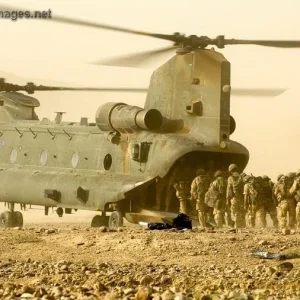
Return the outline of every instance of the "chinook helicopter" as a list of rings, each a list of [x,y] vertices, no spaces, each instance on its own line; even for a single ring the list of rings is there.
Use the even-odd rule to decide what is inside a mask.
[[[266,41],[225,39],[223,35],[213,39],[207,37],[187,36],[176,33],[171,35],[155,34],[60,17],[52,17],[52,21],[112,30],[162,39],[173,42],[172,46],[161,50],[151,51],[130,57],[119,58],[103,64],[110,65],[121,65],[127,61],[131,66],[136,59],[140,62],[150,56],[167,51],[177,50],[173,57],[153,72],[148,89],[88,88],[57,87],[29,84],[23,86],[7,83],[3,78],[0,82],[0,143],[1,147],[0,166],[0,201],[8,204],[9,209],[0,214],[0,225],[4,227],[23,226],[23,217],[21,212],[15,210],[15,204],[25,204],[43,206],[47,216],[50,207],[56,207],[58,216],[80,209],[101,212],[91,220],[91,226],[96,227],[104,226],[118,227],[123,225],[123,219],[133,223],[166,221],[178,214],[178,202],[171,192],[174,180],[192,181],[198,168],[207,167],[209,162],[214,162],[214,168],[227,169],[229,164],[236,163],[242,171],[248,163],[249,153],[244,145],[229,139],[235,129],[235,120],[230,114],[230,97],[231,93],[230,72],[230,63],[223,55],[207,46],[223,48],[227,45],[247,44],[275,47],[300,47],[300,41]],[[62,113],[58,112],[54,121],[45,118],[40,120],[34,109],[41,104],[36,98],[19,92],[24,91],[31,95],[36,91],[54,91],[57,90],[134,91],[147,93],[144,107],[131,106],[124,103],[105,103],[98,108],[95,115],[95,121],[90,123],[84,118],[77,122],[62,121]],[[282,93],[283,89],[261,90],[256,89],[250,90],[240,89],[235,92],[240,95],[256,94],[273,96]]]

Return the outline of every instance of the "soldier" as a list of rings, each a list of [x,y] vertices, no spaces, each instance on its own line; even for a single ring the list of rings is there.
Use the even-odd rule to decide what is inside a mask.
[[[179,200],[180,207],[179,212],[182,213],[187,214],[187,201],[189,200],[190,192],[190,185],[188,181],[179,181],[181,182],[176,182],[174,183],[174,187],[176,191],[176,195]]]
[[[278,212],[279,210],[279,217],[280,229],[284,232],[285,232],[287,228],[287,215],[289,215],[289,226],[288,226],[291,230],[295,228],[295,220],[296,216],[295,207],[295,201],[293,197],[290,193],[290,188],[291,188],[290,184],[291,180],[293,177],[293,173],[289,173],[288,176],[282,176],[279,181],[275,189],[275,195],[278,202],[279,207]]]
[[[211,184],[214,180],[215,168],[215,162],[213,161],[208,161],[206,164],[206,175],[207,175],[209,179],[209,183]],[[214,211],[214,209],[213,207],[207,206],[208,221],[213,224],[215,223],[213,211]]]
[[[225,223],[227,227],[234,227],[234,223],[231,217],[231,206],[226,199],[225,214]],[[226,181],[226,183],[228,182],[228,178],[232,175],[231,174],[226,167],[222,171],[223,176]],[[227,190],[227,187],[226,188]]]
[[[216,224],[218,228],[222,228],[224,223],[224,216],[226,205],[226,192],[227,184],[226,180],[223,176],[222,172],[219,170],[215,172],[214,176],[214,180],[211,184],[205,196],[205,198],[207,198],[206,204],[211,207],[213,208],[214,219]]]
[[[277,198],[275,194],[276,187],[277,187],[281,179],[284,175],[283,174],[279,174],[277,177],[277,181],[278,182],[274,183],[272,190],[273,200],[277,209],[278,209],[278,203]]]
[[[228,178],[226,198],[227,200],[227,205],[231,207],[231,213],[235,220],[235,228],[238,229],[244,227],[245,219],[245,215],[243,205],[243,185],[244,185],[241,177],[239,173],[238,172],[238,168],[235,164],[231,164],[228,168],[228,169],[231,174],[232,175]]]
[[[206,174],[205,173],[204,169],[198,169],[196,173],[196,177],[193,181],[191,185],[191,199],[196,202],[196,209],[198,213],[199,225],[205,228],[207,227],[206,220],[207,220],[206,215],[207,217],[207,206],[204,201],[205,195],[208,189],[209,185],[209,180]]]
[[[273,195],[273,187],[274,185],[270,178],[266,175],[265,175],[262,177],[263,181],[263,195],[265,206],[266,213],[268,213],[272,219],[273,225],[276,228],[278,228],[278,222],[276,206],[276,202],[274,202]]]
[[[260,176],[259,176],[254,179],[254,188],[257,192],[257,198],[256,215],[262,228],[266,228],[267,227],[266,216],[265,201],[264,197],[263,182],[263,178]]]
[[[244,208],[247,212],[248,220],[248,226],[254,228],[256,223],[256,218],[258,218],[260,222],[259,222],[262,228],[266,228],[266,216],[263,198],[263,192],[262,179],[260,176],[256,178],[252,177],[248,177],[247,183],[244,187]]]
[[[254,228],[255,224],[252,211],[252,206],[253,202],[252,195],[255,192],[251,190],[253,189],[254,191],[253,184],[253,177],[251,177],[247,175],[243,178],[244,184],[244,209],[247,213],[246,212],[248,226]]]
[[[298,170],[292,186],[290,189],[290,193],[294,198],[295,199],[297,204],[296,205],[296,217],[297,229],[300,230],[300,171]]]

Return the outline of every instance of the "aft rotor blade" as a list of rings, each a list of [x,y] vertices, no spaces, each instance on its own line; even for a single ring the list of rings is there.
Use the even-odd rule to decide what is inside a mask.
[[[260,88],[233,88],[231,92],[232,95],[237,96],[251,96],[260,97],[258,96],[265,97],[272,97],[277,96],[281,94],[287,90],[288,89],[278,88],[279,89],[272,88],[268,89]]]
[[[248,40],[230,39],[226,39],[224,44],[227,45],[256,45],[269,47],[288,48],[300,48],[300,41],[292,40]]]
[[[50,18],[41,18],[41,20],[47,21],[51,21],[74,25],[89,27],[108,30],[115,31],[132,34],[152,37],[167,40],[176,42],[177,40],[176,36],[173,35],[163,34],[150,33],[142,31],[134,30],[126,28],[99,23],[82,20],[68,17],[53,15],[52,13]],[[3,11],[26,11],[22,8],[17,8],[9,6],[4,5],[0,5],[0,10]],[[34,14],[34,11],[29,11],[31,10],[26,9],[27,12],[28,11],[32,14]]]
[[[171,51],[175,49],[175,46],[168,46],[170,47],[165,47],[160,49],[142,52],[134,54],[126,55],[117,57],[107,60],[102,61],[94,62],[91,64],[102,65],[112,66],[129,67],[136,67],[140,66],[146,61],[149,59]]]

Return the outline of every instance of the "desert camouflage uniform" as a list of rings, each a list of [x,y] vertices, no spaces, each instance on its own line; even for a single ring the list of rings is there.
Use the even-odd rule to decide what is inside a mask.
[[[277,177],[277,182],[275,182],[272,188],[273,200],[275,204],[276,207],[278,207],[278,202],[277,198],[275,194],[276,187],[277,187],[281,179],[284,175],[283,174],[279,174]]]
[[[231,206],[230,201],[226,200],[228,199],[226,198],[225,215],[225,222],[226,226],[230,227],[234,227],[234,221],[232,220],[231,211]],[[223,172],[225,181],[226,181],[226,190],[227,190],[228,178],[232,175],[226,170],[227,171]],[[227,191],[225,192],[227,193]]]
[[[226,204],[226,193],[227,183],[226,179],[222,176],[222,172],[221,171],[217,171],[214,176],[215,180],[211,183],[207,193],[206,193],[205,197],[205,201],[208,206],[213,208],[214,219],[217,226],[219,228],[223,227]]]
[[[234,172],[228,179],[227,188],[226,198],[227,200],[227,204],[230,204],[232,217],[234,218],[235,223],[235,227],[236,229],[243,228],[244,226],[244,222],[243,217],[245,220],[245,215],[243,205],[243,181],[238,172]]]
[[[189,201],[190,191],[190,185],[188,181],[179,181],[181,182],[176,182],[174,185],[175,190],[176,188],[176,195],[179,200],[179,206],[180,204],[179,212],[182,213],[187,214],[187,201]]]
[[[246,212],[246,216],[248,223],[247,221],[249,227],[254,227],[255,225],[255,218],[253,221],[252,206],[252,192],[254,195],[253,181],[253,177],[251,181],[250,175],[243,178],[244,184],[244,188],[243,192],[244,196],[244,209]]]
[[[196,209],[198,213],[198,217],[200,226],[205,227],[207,227],[206,223],[207,219],[207,210],[208,210],[207,206],[204,201],[205,195],[208,189],[209,185],[209,180],[207,176],[208,175],[204,175],[204,170],[200,173],[203,175],[198,175],[193,181],[191,185],[191,198],[196,201]]]
[[[290,189],[290,193],[295,199],[297,203],[296,208],[296,218],[297,228],[299,231],[300,227],[300,172],[297,177],[298,178],[295,178],[294,182],[291,188]]]
[[[248,222],[248,226],[254,228],[256,223],[256,218],[258,218],[260,224],[264,229],[266,226],[266,216],[264,204],[262,197],[262,186],[260,180],[261,179],[256,178],[254,179],[252,178],[245,184],[244,189],[244,207],[247,212]]]
[[[263,195],[265,206],[266,213],[268,213],[272,219],[273,225],[276,229],[278,226],[278,220],[277,215],[276,202],[274,202],[273,193],[273,188],[274,184],[273,183],[267,176],[264,176],[263,179],[264,179],[263,184]]]
[[[254,183],[254,188],[257,192],[257,198],[256,211],[256,215],[259,221],[261,228],[266,228],[267,224],[266,219],[266,203],[264,198],[263,179],[261,176],[259,176],[255,178]]]
[[[207,164],[207,169],[206,174],[208,178],[209,182],[209,186],[214,180],[215,169],[215,165],[213,161],[209,161]],[[207,214],[208,220],[210,223],[214,223],[215,222],[214,217],[214,212],[213,214],[214,209],[213,207],[207,206]]]
[[[295,201],[293,197],[291,196],[290,191],[289,191],[291,187],[289,182],[285,176],[282,176],[275,189],[275,195],[278,202],[279,208],[278,210],[279,214],[279,218],[280,228],[283,230],[287,229],[287,215],[289,215],[289,228],[294,230],[295,226],[296,213],[295,210]]]

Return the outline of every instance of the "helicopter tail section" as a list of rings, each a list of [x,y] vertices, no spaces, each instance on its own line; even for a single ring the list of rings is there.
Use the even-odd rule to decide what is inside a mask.
[[[204,49],[176,55],[170,60],[155,71],[152,76],[145,105],[145,109],[157,108],[158,107],[163,116],[171,120],[183,121],[183,125],[177,133],[190,133],[195,136],[202,138],[205,142],[211,145],[221,145],[225,148],[230,136],[233,132],[235,127],[234,121],[230,114],[230,64],[221,53],[214,51]]]

